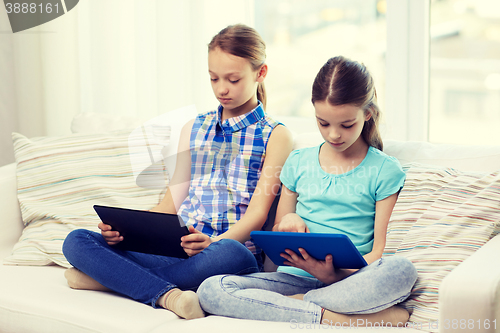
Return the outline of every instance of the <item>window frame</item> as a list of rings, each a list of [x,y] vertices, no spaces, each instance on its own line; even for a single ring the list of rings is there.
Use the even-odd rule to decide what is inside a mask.
[[[387,0],[387,14],[386,18],[387,30],[386,75],[386,105],[385,116],[387,129],[386,137],[390,139],[409,141],[429,141],[429,93],[430,51],[430,0]]]

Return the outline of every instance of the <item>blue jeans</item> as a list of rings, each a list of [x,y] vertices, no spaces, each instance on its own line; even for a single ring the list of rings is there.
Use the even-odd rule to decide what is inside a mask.
[[[367,314],[381,311],[393,305],[403,301],[408,297],[417,278],[417,273],[412,263],[404,257],[392,256],[380,259],[338,282],[330,285],[326,285],[315,278],[289,274],[284,272],[262,273],[257,273],[244,276],[236,276],[224,275],[211,277],[203,282],[197,291],[202,308],[208,313],[230,317],[246,319],[289,322],[293,320],[303,323],[311,323],[320,324],[322,307],[336,313],[351,314]],[[286,297],[295,294],[305,294],[302,300]]]
[[[140,302],[156,307],[156,302],[158,298],[172,288],[179,288],[183,290],[194,290],[208,277],[219,274],[247,274],[259,271],[255,257],[244,245],[235,240],[225,239],[213,243],[197,255],[184,259],[127,251],[118,250],[108,245],[101,234],[83,229],[71,231],[63,243],[63,252],[69,263],[106,287]]]

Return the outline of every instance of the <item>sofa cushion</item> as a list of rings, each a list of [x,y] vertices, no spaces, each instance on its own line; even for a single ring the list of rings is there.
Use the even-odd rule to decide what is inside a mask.
[[[403,166],[407,173],[407,178],[393,211],[388,228],[386,247],[383,255],[398,255],[406,257],[413,262],[418,272],[418,279],[408,300],[402,304],[411,312],[410,321],[427,325],[434,323],[439,319],[438,310],[438,292],[440,284],[444,277],[459,264],[481,247],[500,231],[500,170],[493,173],[481,173],[465,172],[443,167],[418,164],[410,164]]]
[[[150,332],[160,326],[167,326],[181,320],[172,312],[160,309],[155,309],[148,305],[137,302],[115,293],[83,290],[75,290],[68,287],[64,274],[64,268],[56,266],[12,266],[0,265],[1,282],[0,287],[0,332],[19,333],[23,332],[52,333],[143,333]]]
[[[148,148],[157,148],[147,144],[137,131],[124,130],[105,134],[76,134],[59,137],[42,137],[29,139],[20,134],[13,133],[14,148],[17,165],[17,176],[18,198],[25,227],[19,240],[14,247],[11,255],[3,261],[7,264],[34,265],[44,265],[55,263],[62,266],[70,267],[62,253],[62,243],[68,233],[73,229],[82,228],[98,231],[97,225],[99,220],[93,209],[94,204],[141,209],[150,209],[160,201],[168,183],[168,174],[161,164],[151,162]],[[145,174],[134,173],[133,165],[150,165]],[[141,187],[143,179],[154,179],[155,187]],[[162,134],[163,139],[168,139],[168,128]]]

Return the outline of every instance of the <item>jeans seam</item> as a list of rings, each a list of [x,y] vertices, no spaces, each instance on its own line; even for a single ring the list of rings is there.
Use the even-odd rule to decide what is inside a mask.
[[[251,268],[249,267],[247,268],[246,268],[237,272],[237,273],[234,274],[237,275],[244,275],[259,272],[257,271],[259,270],[255,271],[255,268]]]
[[[162,308],[162,306],[157,306],[156,304],[159,298],[170,290],[176,287],[171,285],[163,289],[153,298],[151,302],[151,306],[156,309],[157,308]]]

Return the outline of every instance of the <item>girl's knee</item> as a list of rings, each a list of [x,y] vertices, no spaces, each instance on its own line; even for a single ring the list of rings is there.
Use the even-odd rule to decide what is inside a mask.
[[[206,279],[201,283],[196,292],[198,296],[200,304],[204,311],[211,313],[215,313],[216,304],[222,297],[222,293],[225,292],[223,287],[222,282],[224,275],[216,275],[218,276],[213,276]]]
[[[200,299],[208,299],[214,297],[219,297],[223,293],[230,293],[236,289],[239,289],[236,282],[232,280],[237,276],[231,275],[218,275],[207,278],[203,281],[197,289],[197,293]]]
[[[218,251],[227,251],[236,255],[245,257],[250,252],[244,245],[237,241],[233,239],[222,239],[213,244],[215,244],[218,248]]]
[[[82,237],[86,237],[87,234],[88,236],[89,230],[83,229],[74,229],[76,230],[72,230],[66,237],[65,242],[69,240],[71,242],[74,240],[79,239]]]
[[[259,270],[256,258],[246,247],[246,246],[235,240],[231,239],[222,239],[212,245],[216,245],[216,250],[223,259],[230,261],[231,271],[226,273],[235,274],[246,274],[258,272]]]
[[[218,289],[220,289],[220,283],[221,277],[224,275],[216,275],[218,276],[213,276],[206,279],[201,283],[197,290],[197,293],[200,298],[200,299],[210,297],[213,292]]]
[[[390,264],[390,269],[403,273],[408,276],[410,277],[414,277],[416,279],[417,275],[417,271],[415,267],[412,262],[408,259],[404,257],[400,256],[390,256],[392,257],[387,257],[383,259],[386,261],[386,264]]]
[[[70,232],[66,237],[63,243],[62,247],[62,251],[65,257],[69,260],[73,257],[73,254],[77,254],[81,252],[83,247],[82,244],[89,239],[89,237],[93,232],[89,230],[85,229],[77,229]]]
[[[64,240],[62,249],[64,254],[71,252],[71,248],[72,250],[74,248],[76,243],[78,243],[81,238],[82,230],[80,229],[79,229],[71,231]]]
[[[386,268],[390,273],[400,284],[404,284],[407,288],[411,288],[417,280],[418,273],[415,267],[411,261],[404,257],[400,256],[391,256],[382,259]]]

